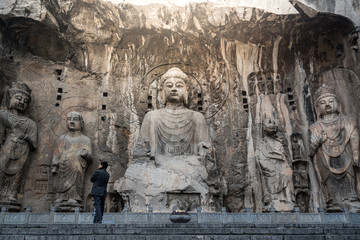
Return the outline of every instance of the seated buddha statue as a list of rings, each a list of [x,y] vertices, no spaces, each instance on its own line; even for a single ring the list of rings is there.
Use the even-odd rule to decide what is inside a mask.
[[[187,75],[178,68],[171,68],[160,79],[160,93],[164,108],[151,111],[146,114],[142,123],[138,141],[133,155],[133,159],[125,173],[125,177],[116,182],[115,187],[127,200],[132,211],[144,211],[150,205],[156,210],[170,210],[175,206],[183,206],[184,210],[190,210],[199,206],[209,210],[216,209],[217,201],[213,196],[219,196],[219,175],[216,165],[216,161],[207,126],[204,116],[200,113],[186,108],[188,101],[188,87],[189,79]]]

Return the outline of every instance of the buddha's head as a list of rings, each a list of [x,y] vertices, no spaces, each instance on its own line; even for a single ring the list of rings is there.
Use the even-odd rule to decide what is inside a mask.
[[[319,115],[322,116],[334,113],[339,113],[338,108],[338,100],[335,89],[326,85],[327,84],[324,84],[316,91],[315,96],[316,97],[315,106],[317,109]]]
[[[69,131],[81,131],[84,125],[84,121],[82,116],[80,113],[76,112],[70,112],[67,114],[66,123],[67,127]]]
[[[189,79],[187,75],[178,68],[175,67],[170,69],[161,77],[160,84],[161,97],[164,104],[169,103],[167,102],[176,103],[181,103],[187,104],[188,102],[188,83]]]
[[[277,121],[268,117],[266,117],[263,121],[263,127],[265,134],[271,136],[271,135],[275,135],[277,133],[278,129],[278,125]]]
[[[7,90],[8,94],[7,96],[9,105],[8,106],[9,109],[13,109],[22,112],[24,112],[27,108],[31,100],[31,89],[24,83],[13,83],[11,87]]]

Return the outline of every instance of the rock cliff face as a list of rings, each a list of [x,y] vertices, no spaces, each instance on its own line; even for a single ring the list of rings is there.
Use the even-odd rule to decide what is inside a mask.
[[[205,116],[216,152],[219,167],[227,184],[224,188],[224,206],[231,212],[238,212],[249,206],[256,211],[262,211],[264,206],[259,169],[255,160],[255,148],[262,137],[261,124],[264,115],[271,115],[279,121],[279,130],[290,167],[294,156],[291,136],[299,136],[300,158],[308,161],[308,126],[316,120],[312,95],[323,82],[337,84],[343,112],[354,117],[358,116],[360,108],[359,82],[360,66],[358,31],[350,20],[340,15],[320,13],[309,14],[298,4],[300,14],[276,14],[255,8],[243,7],[222,7],[218,4],[204,3],[190,3],[185,6],[115,4],[98,0],[51,0],[15,1],[8,0],[0,2],[0,89],[4,90],[12,82],[25,81],[33,91],[33,98],[28,114],[38,124],[38,149],[32,153],[29,167],[24,177],[21,200],[23,207],[32,206],[35,211],[48,211],[54,196],[50,168],[55,141],[65,130],[65,115],[71,111],[81,112],[85,120],[84,133],[92,139],[94,163],[86,170],[85,182],[86,210],[91,206],[89,178],[96,168],[98,160],[107,160],[110,164],[111,184],[123,176],[132,156],[141,123],[146,112],[160,107],[157,85],[159,78],[171,67],[180,67],[191,79],[191,88],[189,108],[200,112]],[[313,211],[321,204],[321,200],[311,197],[313,192],[319,192],[319,184],[311,162],[305,166],[309,177],[308,182],[300,188],[295,188],[295,195],[304,194],[306,211]],[[119,195],[111,191],[107,204],[108,211],[121,211],[122,201]]]

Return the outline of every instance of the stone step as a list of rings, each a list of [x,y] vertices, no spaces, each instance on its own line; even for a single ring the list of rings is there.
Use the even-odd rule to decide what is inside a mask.
[[[206,240],[359,240],[360,236],[356,235],[326,235],[316,236],[300,235],[294,236],[272,235],[273,236],[265,235],[243,235],[239,236],[223,235],[189,235],[185,236],[181,235],[164,236],[132,235],[122,236],[124,235],[115,235],[99,236],[95,235],[91,236],[89,235],[85,236],[79,235],[62,235],[41,236],[7,235],[3,235],[5,236],[0,236],[0,240],[100,240],[165,240]]]
[[[49,224],[45,225],[27,224],[0,224],[0,240],[99,240],[133,240],[137,239],[156,240],[163,240],[167,239],[176,240],[194,239],[211,240],[249,239],[250,240],[258,239],[293,240],[349,240],[353,239],[360,240],[360,225],[356,224],[145,224]]]

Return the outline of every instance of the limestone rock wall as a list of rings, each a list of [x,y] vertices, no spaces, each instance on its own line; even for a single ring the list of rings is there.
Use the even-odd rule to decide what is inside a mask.
[[[85,1],[40,0],[36,1],[5,1],[0,4],[0,89],[4,90],[12,81],[24,81],[33,89],[33,100],[27,114],[37,122],[39,147],[32,155],[22,191],[22,207],[32,206],[35,211],[47,211],[53,200],[50,166],[53,152],[53,142],[66,131],[65,121],[66,113],[70,111],[82,112],[85,120],[84,134],[91,138],[93,146],[93,162],[86,171],[84,196],[88,199],[84,210],[90,209],[91,201],[89,194],[91,188],[90,177],[97,167],[97,160],[107,160],[110,164],[110,192],[113,182],[123,176],[132,155],[141,123],[146,112],[159,107],[157,81],[172,66],[180,67],[191,79],[190,108],[204,114],[216,152],[219,166],[226,181],[224,204],[229,212],[240,212],[247,206],[261,212],[263,206],[260,175],[255,159],[256,144],[261,138],[261,120],[265,114],[276,116],[279,121],[285,147],[291,165],[293,153],[290,137],[295,133],[300,135],[301,158],[308,161],[308,126],[315,121],[312,95],[322,82],[335,82],[341,85],[343,111],[357,117],[360,109],[359,85],[360,70],[357,31],[351,21],[340,15],[317,13],[312,17],[302,14],[277,14],[250,7],[223,7],[210,3],[191,3],[184,6],[115,4],[99,0]],[[309,182],[308,194],[318,190],[318,184],[311,162],[307,167]],[[121,210],[122,202],[115,193],[108,200],[106,209],[113,211]],[[322,203],[317,199],[310,198],[307,202],[307,211],[313,211]]]

